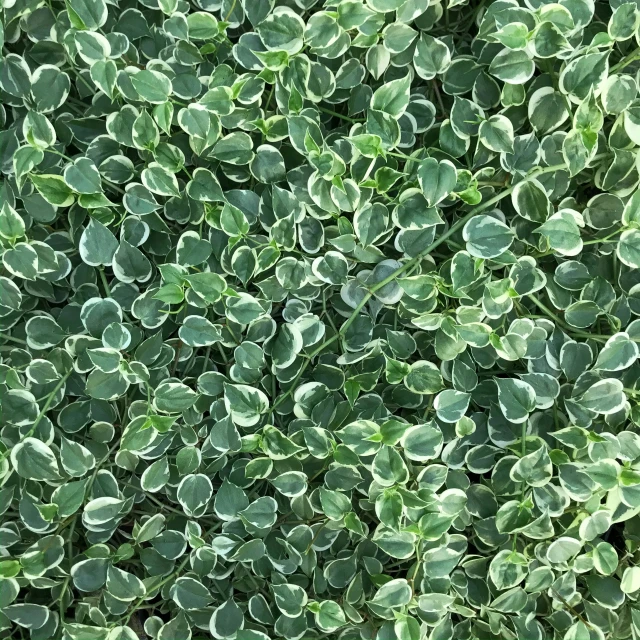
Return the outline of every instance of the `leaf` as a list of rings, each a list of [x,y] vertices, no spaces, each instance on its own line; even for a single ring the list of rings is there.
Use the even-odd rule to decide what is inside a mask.
[[[55,175],[31,175],[30,179],[42,197],[48,202],[53,205],[61,207],[67,207],[74,203],[75,198],[70,188],[65,182],[62,177]]]
[[[11,449],[11,463],[17,474],[22,477],[31,479],[37,481],[55,481],[60,479],[57,459],[49,447],[41,441],[31,437],[26,437]]]
[[[143,70],[133,74],[130,78],[132,84],[135,90],[142,99],[153,104],[160,104],[164,103],[172,92],[172,86],[171,82],[167,76],[157,71],[149,70]]]
[[[397,120],[404,112],[408,106],[411,81],[409,74],[403,78],[391,81],[384,84],[374,92],[371,102],[371,108],[388,114]]]
[[[428,158],[420,163],[418,170],[418,179],[423,192],[429,206],[432,206],[439,203],[454,189],[456,182],[456,171],[454,165],[450,162],[446,160],[439,162],[433,158]]]
[[[481,142],[492,151],[509,153],[513,152],[514,138],[513,126],[510,120],[504,116],[498,115],[491,117],[480,124],[479,131],[479,137]]]
[[[210,592],[200,581],[187,577],[180,577],[173,585],[171,589],[171,596],[178,606],[184,610],[193,610],[202,609],[212,602],[212,598]]]
[[[372,600],[372,603],[387,608],[396,608],[404,606],[410,601],[412,593],[411,587],[405,579],[395,579],[386,583],[377,591]]]
[[[26,228],[22,219],[12,207],[7,203],[4,204],[0,210],[0,236],[7,239],[14,240],[23,236]]]
[[[640,262],[640,231],[636,229],[628,229],[623,232],[619,239],[616,251],[619,259],[626,265],[633,268],[639,268]]]
[[[281,7],[278,11],[272,13],[258,25],[257,32],[264,46],[269,50],[282,50],[292,54],[297,53],[303,46],[304,21],[287,7]]]
[[[142,597],[146,594],[146,590],[141,580],[134,575],[111,565],[107,571],[106,586],[109,593],[118,600],[129,601]]]
[[[46,606],[28,603],[14,604],[2,609],[8,619],[22,627],[29,629],[36,630],[42,628],[47,623],[50,613]]]
[[[170,475],[168,462],[166,457],[163,457],[151,464],[143,473],[141,479],[141,486],[144,491],[153,492],[159,491],[165,486],[169,479]]]
[[[262,413],[266,412],[269,405],[267,396],[259,389],[255,389],[246,385],[242,385],[224,384],[224,397],[225,405],[230,413],[234,422],[240,426],[250,426],[258,422]]]
[[[513,239],[512,231],[501,221],[487,215],[481,215],[473,218],[465,226],[463,232],[463,237],[466,243],[467,251],[473,256],[479,258],[494,258],[499,256],[511,246]]]
[[[417,73],[422,79],[429,80],[435,78],[437,74],[442,74],[447,71],[451,63],[451,54],[446,44],[440,40],[425,33],[422,33],[417,43],[413,57],[413,63]]]
[[[205,318],[198,316],[188,316],[185,320],[179,331],[180,339],[189,346],[194,347],[210,346],[221,340],[222,336],[219,329]]]
[[[212,496],[213,492],[212,484],[208,477],[202,474],[191,474],[184,477],[178,486],[177,497],[187,516],[193,517],[202,514]]]
[[[620,333],[611,337],[604,346],[602,350],[598,355],[594,368],[609,371],[616,371],[624,369],[632,365],[636,360],[639,354],[637,344],[629,338],[628,334]]]
[[[64,178],[66,183],[73,191],[83,194],[94,194],[102,192],[100,175],[94,163],[87,158],[80,158],[65,167]]]
[[[422,394],[434,394],[441,390],[443,386],[443,381],[440,372],[436,366],[430,362],[426,361],[419,361],[412,364],[409,372],[405,377],[404,382],[407,388],[415,393]]]
[[[527,383],[521,380],[510,378],[496,378],[495,380],[498,390],[498,399],[501,411],[507,420],[514,423],[521,423],[527,420],[530,413],[535,407],[536,398],[534,389]]]
[[[83,261],[91,266],[110,265],[119,246],[115,237],[111,231],[100,222],[92,218],[82,234],[80,241],[79,251]]]
[[[96,30],[105,23],[108,14],[107,7],[103,0],[68,0],[68,4],[74,18],[80,25],[73,25],[80,29],[85,28],[91,30]]]

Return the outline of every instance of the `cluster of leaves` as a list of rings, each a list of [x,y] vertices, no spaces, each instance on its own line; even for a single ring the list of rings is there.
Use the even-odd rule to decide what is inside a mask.
[[[378,640],[526,639],[593,640],[640,638],[640,390],[640,190],[639,6],[635,2],[579,0],[192,0],[3,0],[0,36],[0,358],[0,635],[37,640],[315,639]]]

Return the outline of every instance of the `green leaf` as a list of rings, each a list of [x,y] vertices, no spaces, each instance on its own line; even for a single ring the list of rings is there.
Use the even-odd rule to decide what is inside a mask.
[[[412,590],[406,579],[394,579],[383,585],[375,594],[371,602],[376,605],[386,608],[399,608],[409,603],[412,595]]]
[[[70,188],[60,176],[48,174],[49,175],[31,175],[30,178],[33,184],[44,199],[51,204],[60,207],[67,207],[73,204],[75,199],[73,194]]]
[[[409,102],[411,79],[409,75],[403,78],[391,81],[383,85],[378,89],[374,93],[371,100],[371,108],[386,113],[397,120],[405,111]]]
[[[23,220],[13,208],[6,202],[5,202],[0,210],[0,236],[6,239],[14,240],[25,235],[26,228]]]
[[[433,363],[426,361],[418,361],[411,365],[409,373],[405,376],[404,383],[409,390],[419,394],[434,394],[441,390],[443,386],[443,381],[442,376],[438,368]]]
[[[535,390],[527,383],[521,380],[510,378],[494,378],[498,389],[498,400],[500,408],[505,418],[510,422],[519,424],[527,420],[530,413],[535,409],[536,397]]]
[[[454,165],[450,162],[446,160],[439,162],[433,158],[429,158],[422,161],[418,167],[418,179],[422,190],[429,206],[436,205],[449,195],[453,190],[456,184],[456,171]]]
[[[465,226],[463,232],[463,237],[466,243],[467,251],[473,256],[477,258],[495,258],[499,256],[509,249],[513,241],[513,235],[510,229],[501,221],[491,216],[486,215],[482,215],[472,218]]]
[[[172,86],[171,82],[167,76],[160,72],[151,70],[143,70],[131,75],[130,80],[135,90],[142,99],[153,104],[160,104],[164,103],[172,92]]]
[[[80,239],[79,251],[83,261],[91,266],[110,265],[118,248],[118,243],[112,232],[98,220],[91,218]]]
[[[11,449],[11,462],[14,469],[19,476],[36,481],[55,481],[60,479],[57,459],[51,449],[44,443],[32,437],[27,437],[17,444]]]
[[[179,331],[180,339],[189,346],[194,347],[210,346],[221,340],[222,338],[219,328],[201,316],[188,316],[185,320]]]

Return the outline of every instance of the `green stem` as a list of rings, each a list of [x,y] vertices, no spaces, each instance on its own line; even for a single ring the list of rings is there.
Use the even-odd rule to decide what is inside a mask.
[[[563,320],[555,313],[540,301],[537,297],[530,293],[527,297],[552,320],[558,325],[578,337],[595,339],[599,341],[604,341],[608,340],[610,336],[602,336],[598,334],[593,334],[577,330]]]
[[[625,230],[621,228],[616,230],[610,234],[602,238],[597,238],[583,242],[583,246],[605,243],[612,239],[615,236]],[[557,250],[551,249],[544,252],[532,254],[534,258],[538,259],[550,255],[555,254]]]
[[[108,283],[104,269],[102,266],[99,270],[101,281],[102,283],[107,297],[111,297],[111,292],[110,287]]]
[[[28,345],[27,341],[13,336],[7,335],[2,335],[1,338],[8,341],[14,342],[18,344],[24,345]]]
[[[153,590],[159,592],[163,586],[171,581],[178,576],[183,569],[187,566],[190,558],[190,553],[186,557],[175,570],[154,586]],[[142,605],[145,600],[149,596],[143,596],[136,601],[129,613],[118,621],[122,626],[126,626],[133,615]],[[220,523],[216,523],[202,535],[207,535],[215,531],[220,525]]]
[[[107,187],[113,190],[122,195],[124,195],[126,192],[116,184],[110,181],[103,177],[100,178],[106,183]]]
[[[526,420],[522,423],[521,434],[521,459],[526,455],[526,442],[527,422]],[[523,480],[520,498],[520,504],[524,501],[527,485]],[[512,550],[513,552],[517,552],[518,531],[514,535]]]
[[[349,317],[341,327],[339,331],[310,353],[286,393],[279,397],[269,411],[270,414],[295,391],[300,380],[310,361],[327,347],[344,335],[372,296],[379,290],[413,267],[449,238],[463,228],[468,221],[476,215],[492,206],[512,193],[516,185],[512,185],[486,201],[474,207],[464,216],[457,221],[431,244],[416,256],[408,261],[388,276],[371,287]],[[557,171],[566,168],[566,163],[536,169],[527,176],[524,181],[530,180],[540,175]]]
[[[272,97],[274,93],[276,84],[274,82],[268,95],[268,97],[265,106],[265,111],[267,111],[271,102]]]
[[[575,615],[576,615],[581,622],[590,629],[594,628],[593,627],[590,622],[583,617],[571,604],[566,601],[564,597],[560,594],[552,587],[550,589],[555,597],[557,597],[564,605],[566,607]]]
[[[68,535],[67,543],[68,549],[68,554],[69,562],[71,562],[73,555],[73,543],[72,539],[73,535],[76,525],[77,519],[77,514],[73,519],[71,523],[70,529]],[[61,620],[63,619],[61,616]]]
[[[69,574],[65,579],[62,585],[60,594],[58,600],[59,605],[59,609],[60,621],[63,622],[65,621],[65,615],[66,607],[64,601],[64,597],[67,589],[71,580],[71,576]]]
[[[485,0],[481,0],[477,6],[476,7],[471,17],[468,22],[465,26],[465,30],[475,23],[475,21],[478,15],[484,6],[485,2]]]
[[[432,84],[437,101],[440,107],[442,113],[442,117],[446,117],[447,111],[444,105],[442,97],[436,79],[432,79]]]
[[[145,498],[151,501],[162,510],[167,510],[172,512],[179,516],[184,516],[184,512],[158,500],[152,495],[145,492],[140,488],[127,482],[121,481],[121,484],[126,487],[139,491],[143,492]]]
[[[56,394],[64,385],[66,381],[73,371],[71,368],[59,381],[47,397],[45,403],[28,432],[19,440],[18,444],[28,437],[32,436],[40,422],[48,410]],[[9,449],[0,456],[0,461],[4,460],[10,455],[11,449]]]
[[[613,74],[624,68],[636,60],[640,58],[640,47],[638,47],[610,69],[610,74]]]
[[[204,358],[204,362],[201,373],[203,373],[202,374],[206,372],[209,361],[211,350],[211,346],[208,346],[205,352]]]
[[[48,147],[50,148],[45,149],[45,153],[48,152],[58,156],[64,159],[68,162],[74,163],[73,162],[73,160],[68,156],[58,151],[52,147]]]
[[[355,119],[344,115],[332,110],[322,107],[316,105],[316,108],[322,112],[333,116],[338,118],[355,124],[356,123],[364,122],[364,119]]]
[[[405,160],[414,161],[419,161],[419,159],[408,155],[401,152],[397,152],[387,151],[385,149],[384,154],[386,155],[400,158]]]
[[[228,22],[228,21],[232,14],[235,8],[237,0],[233,0],[231,7],[229,11],[224,19],[224,22]]]
[[[220,342],[216,343],[220,354],[226,366],[228,363],[228,358]],[[208,360],[208,355],[207,357],[207,362]],[[205,365],[206,367],[206,363],[205,361]]]
[[[589,245],[603,243],[607,242],[615,236],[625,230],[622,228],[616,230],[603,238],[597,238],[590,240],[584,242],[583,245]]]

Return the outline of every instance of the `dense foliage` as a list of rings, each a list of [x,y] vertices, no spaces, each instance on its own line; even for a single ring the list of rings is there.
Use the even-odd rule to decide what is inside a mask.
[[[526,639],[590,640],[640,638],[640,411],[638,404],[640,317],[640,101],[638,89],[640,11],[635,2],[477,0],[193,0],[3,0],[0,69],[0,358],[0,637],[72,640],[334,638],[373,640]]]

